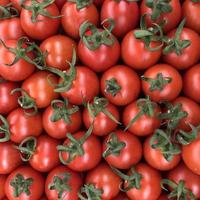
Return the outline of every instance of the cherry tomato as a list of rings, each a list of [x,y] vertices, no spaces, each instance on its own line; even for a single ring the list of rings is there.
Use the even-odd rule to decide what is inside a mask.
[[[5,185],[4,187],[7,177],[4,175],[0,175],[0,186],[1,184],[0,191],[0,199],[3,199],[5,196],[5,190],[4,189]]]

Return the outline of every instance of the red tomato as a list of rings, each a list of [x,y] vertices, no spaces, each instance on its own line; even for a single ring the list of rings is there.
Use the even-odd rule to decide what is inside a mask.
[[[43,40],[57,33],[57,32],[59,28],[60,20],[58,17],[56,19],[55,17],[59,15],[59,11],[57,7],[54,3],[48,3],[48,5],[45,5],[41,3],[45,0],[39,0],[33,5],[32,1],[30,0],[29,0],[25,2],[25,5],[32,9],[32,10],[27,10],[29,9],[22,8],[20,16],[21,25],[26,34],[30,37],[37,40]],[[43,10],[49,13],[55,19],[48,17],[44,16],[40,13],[42,9],[43,12]],[[33,16],[33,9],[38,15],[34,21],[32,16]]]
[[[140,70],[148,68],[157,63],[160,58],[162,51],[161,49],[155,51],[151,51],[145,47],[145,43],[140,39],[136,39],[134,35],[134,31],[129,31],[131,32],[128,32],[124,38],[123,38],[121,46],[121,55],[124,62],[129,66],[137,70]],[[158,42],[151,42],[150,47],[153,48],[154,48],[160,45],[159,44]]]
[[[74,48],[76,48],[76,43],[70,38],[66,36],[60,35],[55,35],[53,36],[48,38],[41,43],[40,47],[43,52],[48,52],[48,54],[45,59],[46,59],[46,64],[51,67],[54,67],[62,70],[66,70],[69,66],[69,64],[65,61],[67,61],[71,62],[72,58],[73,47]]]
[[[200,82],[200,64],[198,64],[189,69],[184,75],[183,80],[183,90],[185,95],[190,98],[194,100],[198,103],[200,103],[200,86],[199,88]]]
[[[58,200],[62,198],[62,200],[78,200],[78,193],[83,181],[82,180],[81,175],[69,169],[64,166],[58,166],[49,173],[46,179],[45,188],[45,192],[48,199],[51,199]],[[69,190],[66,189],[68,188]]]
[[[108,163],[110,165],[117,168],[122,169],[129,169],[135,164],[139,162],[142,156],[142,146],[140,140],[135,136],[128,132],[124,132],[120,130],[119,130],[112,133],[105,138],[103,142],[103,156]]]
[[[166,23],[164,27],[164,31],[167,32],[171,30],[176,27],[181,19],[181,5],[179,0],[172,0],[170,1],[169,2],[170,7],[171,5],[172,10],[171,12],[165,13],[161,13],[160,17],[156,20],[156,23],[159,23],[164,20],[166,21]],[[141,4],[140,11],[141,9],[141,15],[148,14],[152,15],[152,8],[147,7],[146,3],[147,1],[148,0],[143,0]],[[147,22],[148,26],[151,26],[153,22],[154,23],[150,16],[147,16]],[[163,3],[163,1],[160,2]],[[166,7],[165,4],[164,6]]]
[[[0,199],[4,199],[2,198],[5,197],[5,189],[4,191],[5,184],[7,177],[4,175],[0,175],[0,186],[1,184],[0,191]]]
[[[119,186],[121,181],[120,177],[115,174],[107,164],[102,163],[95,168],[87,173],[86,178],[86,183],[89,183],[94,184],[95,187],[102,190],[101,200],[109,200],[115,197],[119,192]]]
[[[7,0],[1,0],[0,4],[1,6],[5,6],[11,1]]]
[[[167,194],[162,194],[159,198],[158,200],[168,200],[168,198]]]
[[[139,18],[139,10],[137,2],[132,1],[134,2],[123,0],[118,1],[112,0],[105,0],[103,3],[101,10],[101,21],[103,21],[108,18],[110,18],[114,19],[115,23],[115,26],[113,30],[113,34],[117,36],[119,39],[119,37],[123,37],[125,34],[133,29],[137,26]]]
[[[23,166],[18,168],[9,175],[6,181],[5,188],[6,196],[7,196],[9,200],[21,200],[28,199],[32,200],[34,199],[38,199],[42,196],[44,189],[44,177],[38,172],[34,170],[30,167],[26,166]]]
[[[29,162],[32,167],[38,171],[43,172],[48,172],[59,164],[59,158],[57,148],[60,142],[46,135],[41,135],[37,140],[37,144],[36,149]]]
[[[182,89],[182,80],[181,76],[178,71],[169,65],[165,64],[157,64],[152,67],[145,72],[142,79],[143,79],[142,84],[142,88],[145,95],[149,96],[151,100],[158,102],[163,101],[169,101],[173,100],[178,96]],[[147,80],[144,79],[148,78],[147,79]]]
[[[104,96],[112,103],[115,105],[120,106],[126,105],[130,103],[135,100],[138,96],[139,95],[141,86],[140,85],[140,81],[138,76],[135,71],[128,67],[123,65],[118,65],[109,69],[105,72],[104,73],[101,78],[101,91]]]
[[[12,64],[16,56],[15,54],[11,52],[1,44],[0,47],[0,56],[1,54],[0,61],[0,74],[4,79],[12,81],[21,81],[25,79],[32,74],[35,68],[33,64],[28,63],[28,62],[21,58],[14,64],[11,66],[7,66],[7,64]],[[11,48],[17,48],[17,40],[9,40],[5,42],[5,45]],[[31,59],[33,58],[33,54],[34,53],[30,52],[26,55]],[[26,46],[25,45],[20,49],[25,49]]]
[[[34,99],[38,108],[42,108],[46,107],[50,104],[52,100],[58,98],[59,94],[55,92],[53,86],[49,84],[48,78],[50,79],[53,84],[57,84],[58,80],[58,78],[54,75],[45,71],[38,71],[27,78],[22,84],[22,88],[28,93],[30,97]]]
[[[22,162],[20,155],[20,154],[16,148],[14,147],[14,143],[10,142],[3,142],[5,143],[0,143],[0,153],[1,157],[0,162],[0,174],[8,174],[10,173],[16,168],[23,163]]]
[[[177,166],[180,160],[181,159],[179,154],[175,155],[171,161],[167,161],[160,150],[158,149],[154,149],[150,146],[150,142],[151,136],[145,140],[143,149],[144,155],[144,157],[147,163],[151,166],[158,170],[163,170],[161,171],[169,170],[173,169],[176,165]]]
[[[118,195],[113,199],[111,200],[130,200],[125,193],[121,192],[122,193],[118,193],[120,194]]]
[[[61,22],[62,22],[62,26],[64,30],[67,34],[73,38],[78,39],[79,37],[79,28],[82,23],[86,21],[93,23],[95,25],[97,25],[99,21],[99,16],[97,8],[96,9],[95,5],[91,4],[82,8],[78,8],[78,3],[70,2],[66,2],[63,7],[61,11],[61,15],[63,16]]]

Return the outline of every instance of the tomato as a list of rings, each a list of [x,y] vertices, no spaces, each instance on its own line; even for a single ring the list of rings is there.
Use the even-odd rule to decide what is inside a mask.
[[[114,19],[115,23],[115,26],[113,30],[113,34],[117,36],[119,39],[119,37],[123,37],[125,34],[133,29],[137,26],[139,18],[139,10],[137,2],[131,2],[124,0],[117,1],[113,0],[105,0],[103,3],[101,10],[101,21],[103,21],[108,18],[110,18]]]
[[[120,130],[117,130],[110,134],[104,139],[103,144],[103,156],[108,163],[110,165],[120,169],[129,169],[135,164],[139,162],[142,156],[142,147],[141,143],[137,137],[128,132],[124,132]]]
[[[48,135],[54,138],[58,139],[62,139],[66,138],[66,133],[73,133],[79,130],[81,126],[82,121],[81,117],[81,113],[78,107],[73,106],[70,104],[63,103],[62,101],[52,101],[52,102],[51,106],[48,106],[43,113],[43,115],[42,120],[44,129]]]
[[[60,142],[46,135],[41,135],[37,140],[37,144],[36,149],[34,153],[29,161],[29,163],[32,167],[38,171],[43,172],[48,172],[59,164],[59,158],[57,148]]]
[[[86,178],[86,183],[88,184],[90,183],[94,185],[95,187],[96,188],[102,190],[101,199],[104,200],[109,200],[115,197],[119,192],[119,187],[121,180],[111,169],[107,164],[102,163],[95,168],[87,173]]]
[[[158,170],[164,171],[166,170],[170,170],[177,166],[180,160],[181,159],[179,154],[173,156],[173,159],[171,161],[167,161],[163,155],[160,149],[154,149],[150,146],[150,142],[151,136],[150,136],[145,140],[143,149],[144,155],[144,157],[147,163],[154,168]]]
[[[5,197],[5,191],[4,189],[5,185],[4,187],[6,180],[7,177],[4,175],[0,175],[0,186],[1,184],[0,191],[0,199],[4,199],[2,198]]]
[[[158,102],[163,101],[171,101],[173,100],[178,96],[182,89],[182,80],[181,76],[178,71],[171,66],[166,64],[157,64],[145,71],[145,72],[142,78],[142,88],[145,95],[149,96],[151,100]]]
[[[77,2],[66,2],[63,7],[61,11],[61,15],[63,16],[61,20],[63,29],[67,34],[73,38],[78,39],[79,39],[79,28],[81,24],[85,21],[87,21],[92,23],[95,25],[97,25],[99,21],[99,16],[97,8],[93,4],[89,3],[88,5],[82,5]]]
[[[23,166],[18,168],[9,175],[6,181],[5,188],[6,196],[7,196],[9,200],[14,200],[14,199],[18,200],[31,199],[38,199],[42,196],[44,189],[44,178],[41,174],[30,167],[26,166]]]
[[[125,36],[122,41],[121,48],[121,55],[123,60],[126,64],[134,69],[139,70],[145,69],[148,68],[157,63],[161,56],[162,51],[163,50],[159,49],[155,51],[151,51],[145,47],[145,43],[140,39],[136,39],[134,35],[134,31],[129,31]],[[151,42],[150,45],[151,48],[154,48],[160,45],[159,44],[158,42]]]
[[[59,9],[60,10],[61,10],[66,1],[64,0],[55,0],[55,3]]]
[[[57,84],[58,80],[58,78],[54,75],[45,71],[39,71],[35,73],[34,73],[25,80],[22,84],[22,88],[28,93],[30,97],[34,99],[38,108],[42,108],[46,107],[50,104],[52,100],[58,98],[59,94],[55,92],[53,86],[49,83],[49,79],[53,84]]]
[[[123,65],[118,65],[109,69],[105,72],[104,73],[101,78],[101,91],[104,96],[112,103],[115,105],[120,106],[126,105],[130,103],[135,100],[138,96],[139,95],[141,86],[140,85],[140,81],[138,76],[135,71],[128,67]]]
[[[43,4],[43,0],[38,0],[33,4],[31,0],[29,0],[25,2],[25,6],[29,6],[27,7],[30,9],[22,8],[20,16],[21,25],[26,34],[30,37],[37,40],[43,40],[57,33],[57,32],[59,28],[60,20],[58,16],[59,16],[59,11],[56,5],[50,1],[47,2],[49,3]],[[48,17],[41,14],[41,11],[46,11],[52,17]],[[37,14],[36,17],[32,17],[34,12]]]
[[[200,4],[198,2],[194,2],[190,0],[185,0],[183,3],[182,8],[182,12],[184,17],[186,17],[186,27],[190,28],[199,33],[200,35],[200,22],[197,20],[200,16]]]
[[[28,63],[28,62],[21,58],[15,63],[13,65],[13,62],[16,56],[15,54],[11,52],[1,44],[0,47],[0,56],[1,54],[0,61],[0,74],[4,79],[12,81],[21,81],[25,79],[32,74],[35,68],[33,64]],[[5,43],[5,45],[11,48],[17,48],[18,44],[17,44],[19,40],[7,40]],[[33,58],[33,54],[34,53],[30,52],[25,56],[27,56],[31,59]],[[24,51],[24,50],[26,47],[25,43],[20,49],[20,51]],[[7,66],[8,64],[12,66]]]
[[[0,5],[2,6],[6,6],[9,2],[9,0],[1,0]]]
[[[166,24],[164,26],[164,31],[167,32],[175,28],[178,24],[181,19],[181,5],[179,0],[172,0],[170,1],[169,2],[170,7],[171,5],[172,10],[171,12],[163,13],[161,11],[160,18],[158,14],[158,18],[156,20],[157,23],[159,23],[164,20],[166,21]],[[143,0],[141,4],[140,11],[141,11],[141,15],[148,14],[152,15],[152,13],[154,13],[154,15],[157,11],[154,6],[155,11],[153,12],[153,11],[152,8],[151,8],[146,5],[147,1],[148,0]],[[146,19],[148,26],[151,26],[154,21],[149,17],[151,16],[147,16],[147,19]],[[169,3],[164,3],[167,1],[159,1],[158,3],[156,2],[157,3],[157,7],[161,7],[159,5],[159,3],[164,7],[166,8],[166,5],[164,5]]]
[[[186,72],[184,75],[183,80],[183,90],[185,95],[190,98],[194,100],[199,103],[200,103],[200,88],[198,86],[200,83],[200,64],[199,64],[192,67],[188,70]]]
[[[161,182],[161,176],[158,171],[154,169],[146,164],[142,163],[141,163],[137,165],[136,165],[135,169],[136,173],[140,174],[141,178],[140,183],[139,182],[140,187],[138,189],[136,188],[132,188],[126,192],[127,196],[131,199],[150,200],[157,200],[161,193],[160,180]],[[130,170],[129,175],[133,175]],[[125,184],[126,188],[128,184],[126,182]]]
[[[22,162],[20,155],[20,154],[16,148],[14,147],[14,143],[10,142],[3,142],[5,143],[0,143],[0,152],[1,156],[0,163],[0,174],[8,174],[10,173],[16,168],[23,163]]]
[[[130,200],[125,193],[121,192],[122,193],[118,193],[120,194],[118,195],[113,199],[111,200]]]
[[[67,91],[63,92],[61,92],[61,96],[66,99],[68,99],[71,104],[80,105],[84,102],[86,102],[91,101],[94,97],[98,95],[99,91],[99,80],[96,74],[91,70],[87,67],[83,66],[76,66],[76,76],[72,83],[72,84],[71,88]]]
[[[61,198],[64,200],[78,200],[78,192],[80,188],[82,185],[82,180],[81,176],[77,173],[69,169],[64,166],[58,166],[49,173],[46,179],[45,188],[45,192],[48,199],[52,199],[57,200]]]
[[[20,93],[17,93],[17,92],[11,95],[11,91],[19,87],[20,86],[16,83],[2,80],[2,83],[0,80],[0,114],[6,114],[10,112],[14,109],[18,107],[18,103],[17,100],[20,95]]]
[[[168,200],[168,198],[167,194],[162,194],[159,198],[158,200]]]
[[[67,61],[71,62],[72,58],[73,47],[74,48],[76,48],[76,43],[70,38],[66,36],[60,35],[55,35],[53,36],[48,38],[41,43],[40,47],[43,52],[48,52],[48,55],[44,58],[46,59],[46,63],[48,66],[57,68],[62,70],[66,70],[69,66],[69,64],[65,61]]]
[[[101,144],[99,140],[96,136],[92,135],[88,137],[83,136],[86,134],[84,131],[81,131],[76,133],[71,136],[76,139],[78,143],[76,144],[72,141],[71,137],[66,139],[64,142],[63,146],[60,146],[62,147],[57,149],[59,150],[60,148],[60,157],[63,164],[67,164],[68,167],[73,170],[78,171],[86,171],[91,169],[98,165],[101,159],[101,152],[102,154]],[[70,151],[66,149],[71,149],[71,153],[69,153]],[[81,150],[83,153],[79,154]],[[76,150],[78,148],[80,151]]]

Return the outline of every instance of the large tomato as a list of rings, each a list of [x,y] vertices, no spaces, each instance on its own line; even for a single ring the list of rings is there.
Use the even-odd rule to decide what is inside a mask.
[[[44,183],[44,178],[41,174],[30,167],[27,166],[23,166],[18,168],[9,175],[6,181],[5,188],[6,196],[7,196],[9,200],[20,200],[29,199],[31,200],[36,199],[34,200],[39,199],[42,195],[44,190],[44,186],[45,182]]]
[[[126,105],[130,103],[135,100],[138,96],[140,92],[140,81],[138,76],[135,71],[128,67],[123,65],[118,65],[109,69],[105,72],[104,73],[101,78],[101,91],[104,96],[112,103],[115,105],[120,106]]]
[[[48,199],[51,199],[58,200],[62,198],[62,200],[78,200],[78,192],[81,186],[82,186],[82,181],[81,175],[71,170],[64,166],[59,166],[55,168],[48,174],[48,175],[46,179],[45,188],[45,192]]]
[[[2,198],[5,197],[5,189],[4,191],[5,184],[7,177],[4,175],[0,175],[0,186],[1,184],[0,191],[0,199],[4,199]]]

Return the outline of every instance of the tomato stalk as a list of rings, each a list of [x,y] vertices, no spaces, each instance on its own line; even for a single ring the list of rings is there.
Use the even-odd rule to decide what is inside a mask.
[[[0,116],[0,123],[1,121],[0,126],[0,137],[1,135],[0,139],[0,142],[6,142],[10,140],[10,133],[8,121],[1,115]],[[3,133],[3,137],[2,135]]]
[[[68,0],[68,2],[71,2],[76,4],[76,8],[79,10],[88,6],[92,4],[93,1],[91,0]]]
[[[121,89],[121,86],[118,84],[116,79],[114,78],[109,79],[111,80],[106,80],[106,85],[105,92],[112,95],[114,98]]]
[[[4,6],[0,6],[0,17],[1,21],[3,19],[8,19],[19,16],[19,13],[17,9],[12,6],[12,3],[7,4],[9,5]]]

